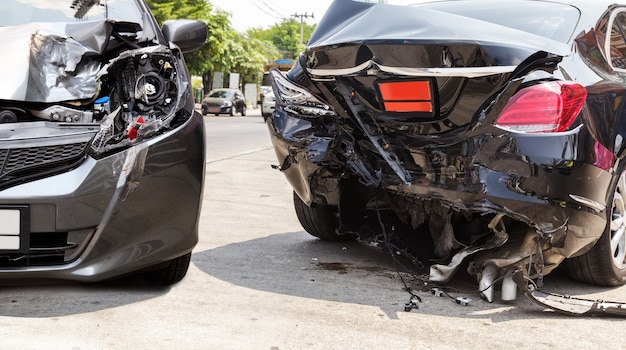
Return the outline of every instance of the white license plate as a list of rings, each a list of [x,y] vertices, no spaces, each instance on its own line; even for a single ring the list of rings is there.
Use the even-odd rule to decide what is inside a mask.
[[[21,229],[21,211],[17,209],[0,209],[0,250],[20,250],[20,235],[22,234]]]
[[[222,110],[221,109],[220,107],[209,107],[209,113],[218,113]]]

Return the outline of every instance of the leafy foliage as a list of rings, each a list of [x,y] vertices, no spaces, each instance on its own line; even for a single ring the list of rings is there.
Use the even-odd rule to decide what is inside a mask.
[[[292,59],[298,57],[296,56],[306,48],[303,42],[307,42],[316,26],[303,23],[303,41],[300,40],[300,22],[292,18],[290,19],[284,19],[268,29],[255,28],[248,30],[248,35],[253,38],[255,38],[273,43],[281,53],[282,58],[287,58]]]
[[[205,45],[197,51],[186,53],[185,57],[188,68],[191,73],[197,75],[202,75],[209,74],[214,71],[226,71],[229,67],[230,61],[227,50],[231,41],[235,38],[237,33],[230,26],[230,21],[229,14],[220,10],[213,9],[210,4],[204,0],[146,0],[155,17],[160,24],[169,19],[187,18],[201,20],[207,24],[209,34]]]
[[[212,87],[212,76],[214,72],[236,72],[240,74],[242,83],[252,82],[257,83],[260,79],[265,63],[274,61],[278,58],[294,58],[304,49],[304,45],[300,42],[300,23],[294,19],[286,19],[268,29],[251,29],[246,34],[237,33],[231,26],[229,13],[213,7],[209,0],[148,0],[146,1],[157,21],[161,24],[166,20],[184,18],[200,20],[208,24],[208,37],[204,46],[196,51],[185,54],[186,63],[191,74],[202,76],[205,93]],[[309,39],[314,27],[305,23],[303,28],[305,40]]]

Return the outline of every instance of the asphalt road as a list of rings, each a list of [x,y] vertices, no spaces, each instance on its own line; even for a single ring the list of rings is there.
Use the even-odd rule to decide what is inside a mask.
[[[314,239],[303,231],[296,218],[292,205],[291,190],[281,173],[271,168],[276,161],[265,125],[258,111],[250,110],[247,117],[205,117],[207,128],[207,173],[201,225],[201,237],[192,257],[192,264],[186,279],[171,288],[155,288],[139,277],[94,284],[21,282],[3,286],[0,295],[0,349],[384,349],[499,349],[508,348],[569,349],[580,348],[625,349],[624,320],[616,318],[575,318],[544,310],[521,295],[512,303],[485,303],[475,293],[476,283],[463,274],[457,275],[451,285],[459,290],[452,295],[472,298],[469,306],[462,306],[445,297],[436,297],[427,291],[416,291],[423,300],[418,309],[405,313],[404,306],[410,298],[396,272],[402,269],[384,249],[356,242],[345,244],[330,244]],[[578,284],[557,273],[546,277],[546,290],[607,300],[626,301],[626,288],[600,288]]]

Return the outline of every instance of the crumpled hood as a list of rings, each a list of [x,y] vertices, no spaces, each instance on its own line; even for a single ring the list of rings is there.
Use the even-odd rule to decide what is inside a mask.
[[[139,31],[141,27],[137,24],[107,21],[94,21],[68,24],[64,23],[31,23],[18,26],[0,27],[0,39],[3,44],[2,63],[0,67],[0,100],[7,100],[49,103],[93,98],[97,91],[96,76],[102,64],[98,58],[105,50],[109,38],[115,27],[122,26],[127,30]],[[88,59],[92,56],[97,59]]]
[[[319,56],[320,51],[337,51],[346,46],[368,46],[369,50],[360,49],[359,53],[333,55],[337,60],[344,61],[331,64],[332,68],[338,68],[359,65],[370,59],[382,64],[397,66],[411,66],[410,62],[406,62],[405,58],[389,49],[390,45],[418,44],[423,45],[488,47],[513,49],[517,53],[511,54],[511,50],[494,62],[490,62],[486,65],[517,65],[533,53],[543,51],[560,56],[568,55],[570,51],[567,44],[530,33],[489,22],[417,6],[412,7],[406,6],[383,5],[345,0],[335,0],[319,23],[308,44],[308,56]],[[383,52],[375,52],[372,46],[381,46]],[[322,60],[317,63],[317,69],[328,63]],[[389,62],[379,62],[384,59]]]

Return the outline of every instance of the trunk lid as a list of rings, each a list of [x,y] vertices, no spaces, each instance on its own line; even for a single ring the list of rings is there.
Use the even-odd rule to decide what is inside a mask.
[[[304,58],[307,72],[314,81],[348,86],[352,95],[358,99],[362,112],[394,131],[416,135],[437,134],[453,130],[465,130],[478,118],[478,114],[499,90],[514,77],[531,69],[554,70],[557,62],[570,53],[570,39],[579,14],[577,9],[567,5],[535,1],[524,1],[529,14],[533,14],[534,25],[527,24],[528,18],[519,19],[515,13],[506,13],[510,3],[485,1],[489,11],[503,11],[497,24],[484,13],[485,9],[474,9],[477,2],[460,1],[425,4],[411,7],[373,4],[342,0],[333,3],[313,34]],[[564,19],[551,26],[545,24],[555,20],[555,16]]]

